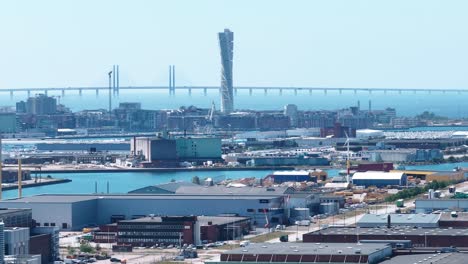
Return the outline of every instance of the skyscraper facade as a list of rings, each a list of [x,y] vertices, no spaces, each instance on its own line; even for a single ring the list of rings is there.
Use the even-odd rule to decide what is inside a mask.
[[[220,49],[221,57],[221,62],[222,66],[221,71],[221,111],[227,114],[233,111],[234,108],[233,77],[232,69],[233,65],[233,32],[226,28],[223,32],[218,33]]]

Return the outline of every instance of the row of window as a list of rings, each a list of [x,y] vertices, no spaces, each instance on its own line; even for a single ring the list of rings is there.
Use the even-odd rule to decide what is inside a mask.
[[[183,233],[177,232],[144,232],[126,231],[122,232],[120,231],[117,233],[121,236],[178,236]]]
[[[160,242],[167,243],[179,243],[180,241],[179,239],[175,239],[165,238],[157,239],[139,238],[119,238],[118,241],[120,243],[162,243]]]
[[[54,222],[50,223],[47,222],[42,225],[46,227],[52,226],[50,227],[55,227],[56,225],[56,223],[52,223]],[[68,224],[66,223],[62,223],[62,229],[66,229],[68,228]],[[36,226],[39,227],[41,226],[41,223],[37,222],[36,221]]]
[[[270,210],[266,208],[264,209],[258,209],[259,214],[260,213],[269,212]],[[247,212],[254,213],[255,213],[255,209],[247,209]]]
[[[132,230],[137,229],[146,229],[144,230],[153,229],[174,229],[179,230],[183,229],[183,225],[146,225],[142,224],[138,225],[128,224],[119,224],[118,228],[121,229],[128,229]]]

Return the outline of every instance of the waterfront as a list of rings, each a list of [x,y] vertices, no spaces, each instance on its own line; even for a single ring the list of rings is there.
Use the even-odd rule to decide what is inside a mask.
[[[468,110],[464,107],[466,95],[456,93],[428,92],[419,92],[415,93],[411,91],[401,93],[395,92],[359,92],[345,91],[341,94],[337,91],[330,91],[326,93],[322,91],[315,91],[311,94],[304,90],[299,90],[296,96],[293,91],[285,91],[279,97],[277,91],[271,91],[265,95],[263,91],[256,91],[251,95],[246,91],[239,91],[234,98],[235,109],[276,110],[282,110],[285,104],[294,103],[302,110],[334,110],[356,105],[359,99],[363,110],[368,109],[368,101],[372,100],[372,109],[382,109],[390,107],[396,108],[398,116],[414,116],[425,111],[433,112],[439,115],[457,118],[468,116]],[[143,109],[174,109],[183,106],[194,105],[198,107],[209,108],[214,101],[219,110],[219,92],[210,90],[205,96],[203,91],[195,90],[190,94],[186,91],[176,91],[176,95],[171,95],[166,91],[161,90],[153,91],[144,90],[130,91],[122,90],[118,96],[114,97],[113,102],[115,106],[120,102],[141,102]],[[48,92],[49,96],[60,97],[60,102],[68,107],[73,111],[79,111],[85,109],[107,109],[107,93],[101,93],[97,97],[94,91],[84,91],[81,96],[76,92],[68,92],[63,97],[60,91]],[[0,105],[8,105],[13,106],[13,102],[27,99],[27,92],[16,92],[12,97],[5,95],[0,97]],[[259,98],[266,98],[260,101]]]
[[[202,179],[210,177],[216,180],[248,178],[249,177],[262,178],[272,172],[271,170],[250,170],[248,171],[195,171],[173,172],[123,172],[101,173],[47,173],[55,178],[64,178],[71,179],[71,182],[55,185],[43,186],[28,188],[23,190],[23,195],[28,196],[47,193],[54,194],[79,194],[94,193],[95,189],[95,182],[98,182],[98,193],[103,193],[107,192],[107,182],[109,182],[110,193],[124,193],[139,188],[147,186],[170,182],[171,180],[182,181],[190,181],[195,175]],[[420,165],[406,166],[406,169],[446,170],[452,170],[456,167],[468,167],[468,161],[461,163],[449,163],[433,165]],[[3,191],[3,198],[6,199],[17,197],[17,190]],[[330,177],[336,176],[340,170],[334,169],[327,169]],[[41,176],[45,177],[46,173]]]

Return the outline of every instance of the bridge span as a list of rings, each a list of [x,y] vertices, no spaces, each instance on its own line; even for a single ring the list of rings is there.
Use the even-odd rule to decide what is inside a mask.
[[[330,91],[339,92],[340,94],[343,92],[364,92],[371,93],[375,92],[388,93],[386,92],[409,93],[459,93],[459,94],[468,92],[468,88],[439,88],[435,89],[423,88],[375,88],[327,87],[270,87],[238,86],[234,88],[234,92],[241,90],[247,90],[251,94],[255,91],[262,91],[266,94],[274,91],[281,95],[283,91],[292,91],[296,94],[300,91],[307,91],[311,93],[315,91],[326,93]],[[15,92],[26,92],[29,96],[32,93],[42,93],[46,94],[49,92],[61,92],[63,97],[68,92],[77,92],[81,95],[83,91],[95,91],[97,95],[102,91],[107,91],[111,90],[114,94],[121,90],[166,90],[173,94],[177,90],[182,91],[186,91],[190,94],[194,90],[203,90],[206,95],[208,90],[220,90],[220,87],[216,86],[177,86],[173,87],[163,86],[121,86],[110,89],[107,87],[59,87],[37,88],[12,88],[0,89],[0,93],[10,93],[12,97]]]

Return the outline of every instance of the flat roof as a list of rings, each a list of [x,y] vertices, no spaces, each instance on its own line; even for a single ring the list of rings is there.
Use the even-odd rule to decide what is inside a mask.
[[[388,222],[387,221],[388,215],[390,216],[391,223],[396,224],[406,224],[409,226],[416,224],[426,223],[429,224],[434,223],[432,224],[437,224],[441,215],[439,214],[366,214],[358,221],[358,224],[369,223],[376,223],[384,225]]]
[[[452,213],[441,213],[440,216],[440,221],[468,221],[468,212],[457,212],[457,217],[454,217],[450,214]]]
[[[4,215],[5,214],[15,213],[18,212],[30,211],[33,209],[23,208],[0,208],[0,216]]]
[[[311,234],[316,235],[318,234],[330,236],[335,235],[357,235],[355,234],[364,235],[407,235],[448,236],[468,236],[468,229],[461,229],[439,228],[416,228],[408,227],[396,226],[389,229],[385,227],[381,228],[365,228],[343,227],[329,227],[318,231],[314,231],[306,234],[305,235]]]
[[[379,172],[370,171],[366,172],[357,172],[353,174],[352,179],[353,180],[390,180],[388,179],[393,180],[395,179],[400,180],[405,174],[401,172]]]
[[[208,226],[210,221],[212,226],[213,225],[222,225],[226,224],[235,223],[239,221],[244,221],[250,219],[247,217],[238,217],[232,216],[234,217],[226,216],[197,216],[198,223],[202,226]],[[127,222],[125,223],[134,222],[163,222],[162,220],[163,216],[156,216],[152,217],[150,216],[146,216],[148,217],[137,218],[139,219],[126,220],[120,221],[123,222]],[[190,218],[190,216],[167,216],[168,218],[172,218],[177,221],[177,218],[183,219],[184,218]]]
[[[244,247],[235,249],[224,252],[223,254],[262,254],[285,255],[303,255],[307,254],[314,255],[328,255],[332,254],[335,255],[341,250],[343,255],[369,255],[384,249],[390,247],[388,244],[376,243],[364,243],[360,244],[352,243],[254,243]],[[360,249],[360,254],[355,252]]]
[[[150,194],[81,194],[45,194],[26,197],[9,199],[0,201],[0,207],[2,204],[17,203],[71,203],[101,199],[110,200],[182,200],[214,200],[218,199],[221,200],[244,200],[267,199],[277,198],[276,197],[268,196],[239,195],[235,194],[231,195],[226,193],[218,195],[206,195],[202,193],[200,194],[183,195],[165,194],[154,195]]]
[[[202,186],[198,185],[196,186],[180,186],[176,191],[176,195],[185,194],[212,195],[228,195],[232,194],[243,195],[252,195],[272,196],[283,195],[288,192],[289,188],[287,187],[272,187],[268,188],[262,187],[238,187],[216,186]]]
[[[460,253],[433,253],[431,254],[424,254],[404,255],[396,256],[388,260],[381,262],[381,264],[400,264],[405,263],[412,264],[410,263],[423,264],[428,264],[432,263],[443,264],[456,264],[465,263],[468,254]]]

